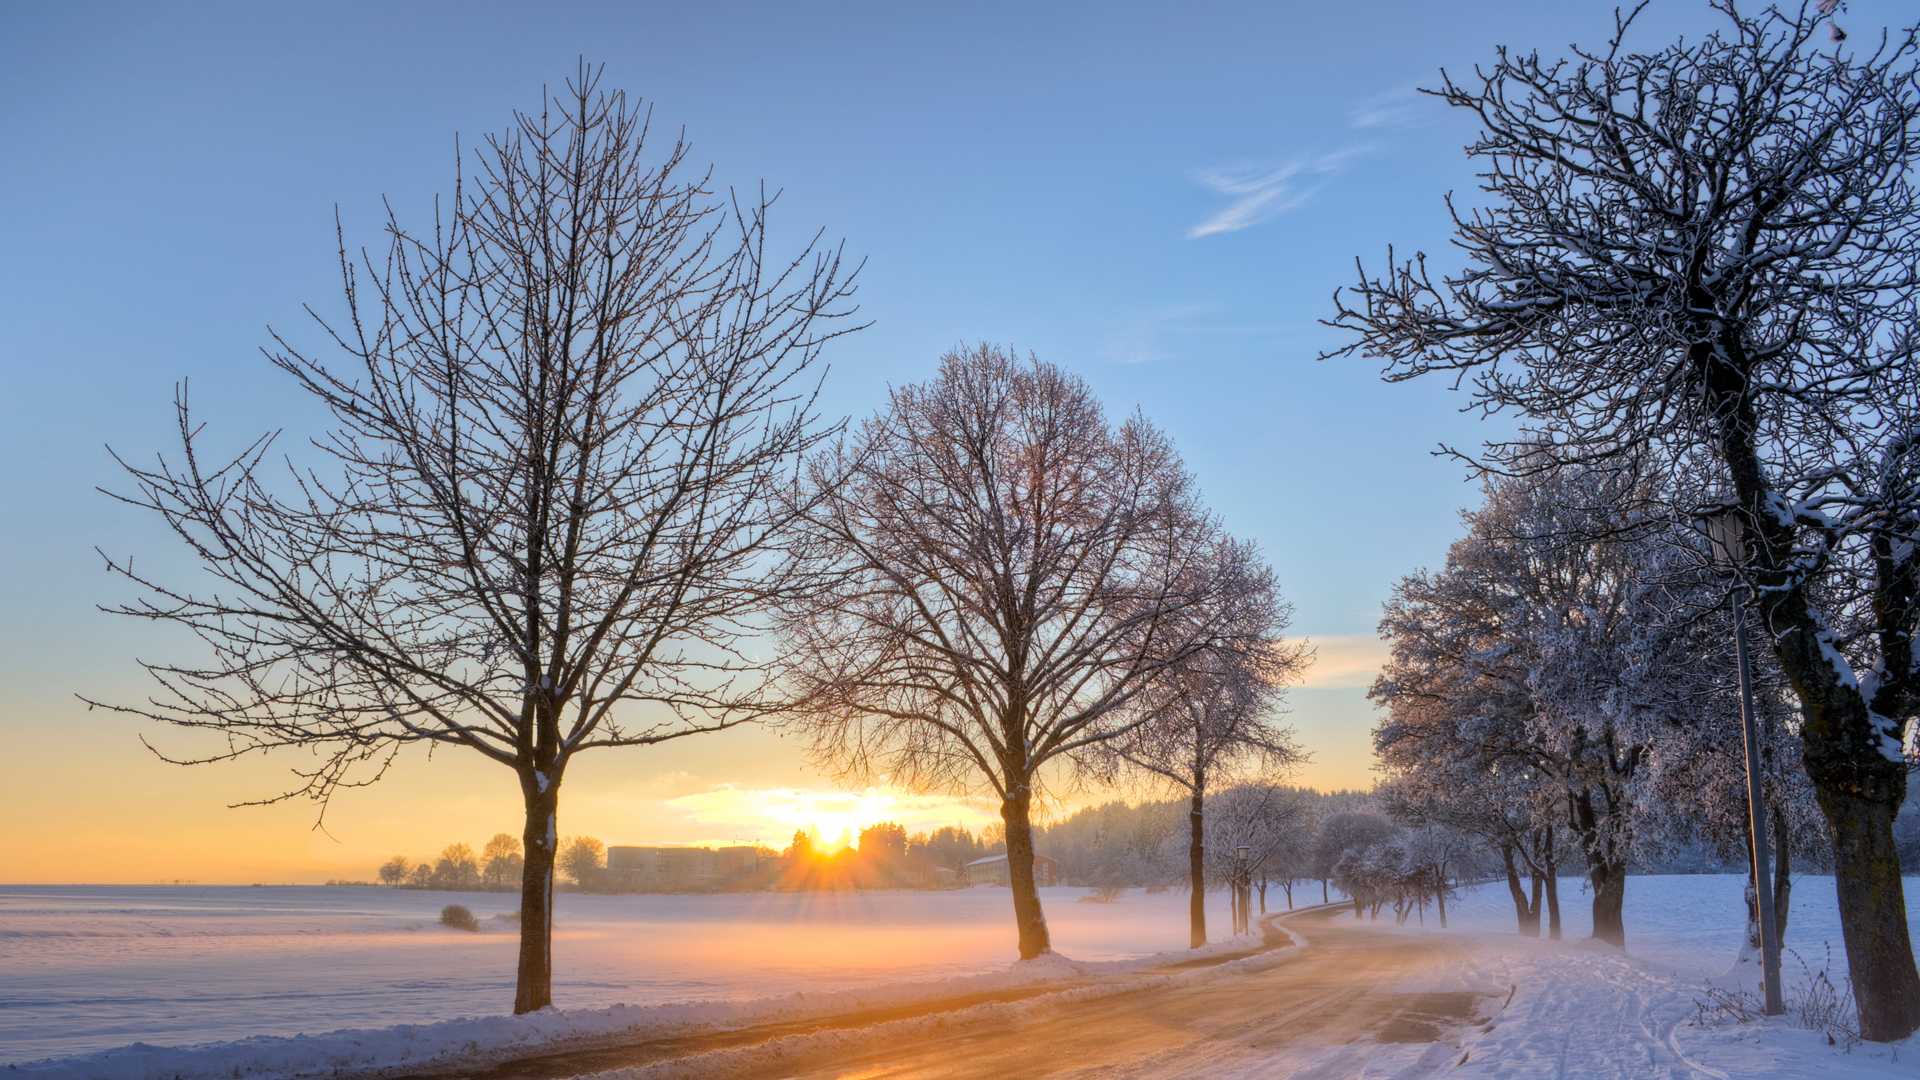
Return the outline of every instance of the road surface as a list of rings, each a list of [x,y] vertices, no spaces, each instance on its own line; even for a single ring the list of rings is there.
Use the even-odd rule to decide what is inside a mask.
[[[911,1044],[790,1074],[801,1080],[1002,1080],[1215,1077],[1293,1059],[1317,1075],[1343,1075],[1342,1058],[1356,1064],[1379,1053],[1379,1044],[1431,1044],[1495,1006],[1467,992],[1460,969],[1464,951],[1441,936],[1386,932],[1327,912],[1299,917],[1294,925],[1312,942],[1297,958],[1248,976],[1100,1000],[1020,1023],[1007,1030],[974,1033]]]
[[[1270,968],[1181,986],[1158,986],[1049,1007],[1025,1017],[1017,1004],[1062,989],[1057,986],[1002,991],[907,1007],[549,1055],[475,1069],[444,1069],[415,1080],[556,1080],[622,1070],[609,1080],[760,1077],[801,1080],[1146,1080],[1181,1077],[1354,1076],[1385,1054],[1408,1064],[1437,1063],[1453,1051],[1448,1034],[1497,1008],[1467,990],[1464,949],[1445,936],[1400,932],[1356,920],[1346,909],[1302,912],[1284,918],[1311,943]],[[875,1038],[907,1021],[953,1016],[956,1033]],[[979,1007],[1011,1003],[1013,1019],[979,1018]],[[1210,966],[1233,958],[1215,957],[1159,971]],[[1287,943],[1285,934],[1268,927],[1269,946]]]

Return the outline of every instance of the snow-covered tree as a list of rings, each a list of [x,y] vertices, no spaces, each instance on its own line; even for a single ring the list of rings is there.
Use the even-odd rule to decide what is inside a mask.
[[[1426,802],[1490,788],[1527,813],[1532,829],[1561,824],[1578,840],[1593,893],[1594,935],[1615,945],[1625,942],[1621,916],[1628,863],[1653,808],[1645,804],[1644,779],[1652,756],[1698,753],[1697,741],[1685,737],[1686,700],[1672,691],[1698,663],[1687,636],[1651,604],[1670,546],[1659,522],[1638,511],[1645,497],[1632,475],[1592,469],[1580,474],[1552,472],[1489,482],[1485,506],[1467,516],[1469,535],[1451,548],[1444,571],[1410,575],[1399,584],[1380,627],[1393,656],[1370,693],[1390,710],[1375,732],[1378,752]],[[1505,831],[1505,822],[1489,817],[1483,828]]]
[[[1485,198],[1453,212],[1465,269],[1435,276],[1422,255],[1359,282],[1333,322],[1358,333],[1348,351],[1385,358],[1390,381],[1438,372],[1469,387],[1481,408],[1518,414],[1529,430],[1479,459],[1496,470],[1584,467],[1638,455],[1705,472],[1713,502],[1737,509],[1747,551],[1743,567],[1774,654],[1803,708],[1802,757],[1832,834],[1841,923],[1864,1036],[1896,1040],[1920,1027],[1920,973],[1914,962],[1892,825],[1908,784],[1902,729],[1920,710],[1920,544],[1920,305],[1920,206],[1911,177],[1920,154],[1920,96],[1911,29],[1860,52],[1827,40],[1819,5],[1747,15],[1719,0],[1723,31],[1643,54],[1629,47],[1630,14],[1606,47],[1561,62],[1502,51],[1470,81],[1445,80],[1435,94],[1478,118]]]
[[[1307,803],[1295,789],[1270,782],[1249,780],[1218,791],[1205,820],[1206,876],[1233,889],[1240,930],[1250,927],[1249,901],[1259,868],[1295,841],[1295,824],[1307,815]],[[1195,884],[1204,892],[1205,878]]]

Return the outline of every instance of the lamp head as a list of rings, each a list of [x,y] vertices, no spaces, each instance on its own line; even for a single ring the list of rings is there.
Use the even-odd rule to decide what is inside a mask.
[[[1746,562],[1748,554],[1744,531],[1743,515],[1738,508],[1728,507],[1705,518],[1706,531],[1715,562],[1727,567],[1738,567]]]

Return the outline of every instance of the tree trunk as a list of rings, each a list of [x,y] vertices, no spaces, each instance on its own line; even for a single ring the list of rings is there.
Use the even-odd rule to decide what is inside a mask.
[[[1594,893],[1592,904],[1593,938],[1624,948],[1623,906],[1627,867],[1615,860],[1603,858],[1591,867],[1589,875]]]
[[[1190,820],[1189,868],[1191,886],[1190,903],[1190,948],[1200,948],[1207,943],[1205,908],[1204,849],[1203,829],[1204,825],[1203,792],[1197,785],[1191,795]]]
[[[1624,948],[1623,906],[1626,868],[1601,833],[1600,822],[1594,809],[1592,791],[1583,791],[1569,800],[1572,823],[1580,837],[1593,893],[1592,908],[1593,938]]]
[[[1791,865],[1788,826],[1785,812],[1776,805],[1772,813],[1774,838],[1774,887],[1773,894],[1778,937],[1783,943],[1788,923],[1788,913],[1791,888]]]
[[[1839,656],[1826,623],[1810,602],[1806,583],[1792,576],[1796,525],[1780,515],[1781,495],[1773,489],[1757,450],[1759,422],[1744,383],[1744,367],[1721,362],[1713,370],[1730,384],[1713,387],[1716,407],[1723,419],[1720,448],[1741,503],[1758,603],[1777,659],[1802,706],[1802,760],[1830,829],[1841,927],[1862,1037],[1871,1041],[1896,1041],[1920,1028],[1920,969],[1915,965],[1892,826],[1907,789],[1907,767],[1896,751],[1889,756],[1882,731],[1858,680]],[[1876,580],[1874,598],[1881,639],[1911,651],[1913,639],[1903,620],[1911,598],[1902,596],[1906,582]],[[1727,355],[1724,342],[1704,340],[1694,346],[1704,360]]]
[[[1920,978],[1916,972],[1906,917],[1906,905],[1892,826],[1899,804],[1816,780],[1816,789],[1833,838],[1836,883],[1842,930],[1863,1038],[1884,1043],[1900,1040],[1920,1026]]]
[[[1444,882],[1435,897],[1439,921],[1441,930],[1447,929],[1447,919],[1445,899],[1446,888]]]
[[[1323,889],[1323,904],[1329,903],[1328,888],[1328,879],[1322,877],[1321,881]]]
[[[1546,898],[1549,920],[1549,940],[1562,940],[1562,921],[1557,890],[1557,860],[1553,845],[1553,830],[1550,825],[1545,831],[1544,878]]]
[[[1784,597],[1767,596],[1763,603],[1775,650],[1803,705],[1802,739],[1805,766],[1831,833],[1841,926],[1863,1039],[1882,1042],[1900,1040],[1920,1028],[1920,969],[1915,969],[1901,874],[1892,828],[1907,787],[1906,764],[1883,756],[1872,718],[1857,686],[1845,681],[1821,647],[1829,637],[1806,608],[1804,596],[1796,589]]]
[[[557,852],[557,811],[558,779],[531,769],[521,776],[526,817],[522,840],[525,851],[521,882],[520,941],[514,1014],[533,1012],[551,1006],[551,953],[554,869]]]
[[[1501,852],[1507,882],[1516,913],[1519,935],[1537,938],[1540,931],[1538,901],[1539,879],[1537,875],[1533,879],[1535,898],[1530,908],[1527,897],[1523,889],[1515,862],[1512,845],[1502,845]]]
[[[1259,907],[1259,913],[1263,915],[1267,914],[1267,892],[1269,883],[1263,878],[1258,885]]]
[[[1049,934],[1034,876],[1034,852],[1030,813],[1031,789],[1023,785],[1002,801],[1001,811],[1005,830],[1010,885],[1015,913],[1021,960],[1029,960],[1051,952]]]

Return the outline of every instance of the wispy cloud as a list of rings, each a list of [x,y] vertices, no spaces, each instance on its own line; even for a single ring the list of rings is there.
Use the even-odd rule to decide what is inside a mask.
[[[1147,363],[1167,358],[1168,354],[1162,344],[1163,331],[1170,325],[1195,316],[1211,313],[1221,306],[1217,303],[1186,303],[1163,306],[1144,313],[1127,326],[1109,335],[1102,350],[1106,358],[1114,363],[1129,364]]]
[[[1200,340],[1227,337],[1273,336],[1292,329],[1288,324],[1245,319],[1221,321],[1227,305],[1217,301],[1166,304],[1136,313],[1122,320],[1101,341],[1100,355],[1111,363],[1138,364],[1191,356],[1196,348],[1215,349],[1215,344],[1200,345]]]
[[[1200,175],[1200,182],[1220,193],[1236,197],[1230,205],[1186,233],[1189,239],[1242,230],[1268,221],[1306,201],[1325,183],[1325,179],[1366,148],[1356,146],[1307,161],[1295,161],[1271,170],[1246,169],[1209,171]]]
[[[1314,660],[1299,685],[1308,689],[1363,689],[1369,687],[1390,655],[1387,645],[1373,634],[1317,636],[1307,639],[1314,651]]]
[[[1353,107],[1349,116],[1349,126],[1356,129],[1369,129],[1398,126],[1410,120],[1423,101],[1416,87],[1410,85],[1381,92],[1363,100]]]

